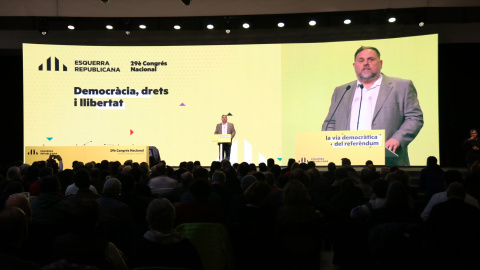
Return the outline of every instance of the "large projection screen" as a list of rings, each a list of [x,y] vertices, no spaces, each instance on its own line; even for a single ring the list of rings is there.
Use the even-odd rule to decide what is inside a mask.
[[[207,165],[218,158],[218,146],[210,140],[223,114],[231,114],[227,120],[235,124],[236,134],[232,147],[231,162],[265,162],[267,158],[275,158],[277,164],[286,165],[288,158],[295,157],[295,133],[320,131],[328,111],[334,88],[356,79],[353,67],[354,53],[361,45],[377,47],[381,53],[384,75],[413,80],[424,116],[424,127],[409,147],[410,165],[424,166],[427,156],[439,156],[438,99],[438,34],[421,36],[371,40],[319,43],[193,46],[80,46],[23,44],[24,88],[24,146],[99,146],[108,145],[121,146],[138,145],[157,146],[161,156],[169,165],[176,165],[183,161],[198,160]]]

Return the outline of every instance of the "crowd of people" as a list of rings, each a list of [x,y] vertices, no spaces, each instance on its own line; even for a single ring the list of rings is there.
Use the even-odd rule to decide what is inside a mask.
[[[420,173],[418,185],[411,185],[409,172],[396,167],[383,167],[379,171],[371,161],[358,171],[344,158],[340,167],[330,163],[326,172],[320,172],[314,162],[298,163],[291,159],[283,170],[273,159],[257,165],[252,163],[231,164],[228,160],[212,162],[208,168],[197,162],[181,162],[175,170],[164,161],[139,164],[131,161],[72,162],[72,169],[65,169],[60,156],[28,165],[19,163],[2,169],[0,180],[0,269],[132,269],[144,267],[176,267],[184,269],[212,269],[210,262],[220,264],[217,269],[320,269],[321,251],[333,251],[332,264],[339,269],[480,269],[480,162],[474,162],[465,176],[458,170],[442,171],[435,157],[428,157],[427,165]],[[214,232],[226,230],[226,234],[210,236],[221,241],[222,256],[205,254],[187,229],[189,224],[210,224]]]

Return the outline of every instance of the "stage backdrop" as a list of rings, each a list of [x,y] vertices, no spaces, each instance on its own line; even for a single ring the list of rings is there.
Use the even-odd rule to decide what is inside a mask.
[[[275,158],[278,164],[286,165],[287,159],[295,156],[295,137],[297,132],[319,132],[330,106],[331,96],[335,87],[356,79],[353,67],[354,53],[361,45],[378,47],[383,61],[383,73],[390,76],[411,79],[416,87],[423,112],[425,124],[419,135],[409,146],[410,161],[412,165],[424,165],[429,155],[439,156],[438,110],[438,35],[427,35],[391,39],[322,43],[294,44],[190,46],[133,47],[111,46],[78,46],[23,44],[24,86],[24,145],[33,146],[116,146],[145,145],[156,146],[169,165],[176,165],[182,161],[197,160],[208,166],[218,155],[217,145],[211,142],[211,137],[223,114],[230,114],[228,121],[234,123],[237,132],[232,148],[232,162],[265,162],[267,158]]]

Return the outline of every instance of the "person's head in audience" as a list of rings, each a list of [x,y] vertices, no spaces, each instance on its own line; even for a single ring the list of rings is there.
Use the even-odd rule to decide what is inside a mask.
[[[212,175],[212,184],[224,185],[226,180],[226,175],[223,171],[217,170]]]
[[[146,213],[146,219],[149,225],[149,229],[155,231],[166,234],[171,233],[173,230],[175,215],[175,208],[169,200],[164,198],[154,199],[148,206]]]
[[[20,249],[27,240],[28,232],[28,221],[27,217],[23,211],[19,208],[15,207],[8,207],[0,211],[0,250],[4,252],[12,252],[13,249]]]
[[[337,182],[341,181],[346,178],[348,177],[348,172],[347,168],[343,167],[342,167],[335,169],[335,178]]]
[[[249,167],[248,163],[244,162],[243,162],[239,164],[238,171],[239,176],[243,176],[247,175],[249,171]]]
[[[394,172],[395,173],[389,173],[386,178],[387,183],[390,184],[393,182],[401,182],[401,178],[400,178],[399,174],[398,174]]]
[[[132,166],[133,162],[132,160],[126,160],[123,165],[126,166]]]
[[[429,156],[427,159],[427,167],[434,167],[438,166],[437,162],[438,162],[437,158],[433,156]]]
[[[271,190],[267,183],[263,181],[257,181],[253,183],[244,191],[244,196],[247,201],[254,206],[261,207],[265,207],[268,203],[271,192]]]
[[[206,179],[202,178],[198,178],[193,181],[190,185],[189,190],[193,197],[195,201],[202,202],[207,202],[209,197],[212,192],[212,188],[210,184]]]
[[[398,181],[393,181],[395,182],[390,183],[388,188],[385,206],[394,206],[407,207],[411,209],[414,209],[414,205],[413,200],[409,194],[409,193],[406,186],[402,183]]]
[[[271,169],[274,164],[275,166],[275,162],[273,158],[269,158],[268,160],[267,158],[267,168],[270,170]]]
[[[255,164],[254,163],[250,163],[249,166],[249,172],[256,172],[257,170],[257,168]]]
[[[463,184],[458,182],[454,182],[450,184],[447,189],[447,197],[450,199],[457,199],[464,200],[466,195],[466,190]]]
[[[376,168],[374,164],[369,164],[366,168],[370,170],[375,173],[376,172]]]
[[[241,187],[242,191],[244,191],[253,183],[258,180],[252,175],[245,175],[241,180]]]
[[[283,191],[283,200],[285,205],[306,205],[310,203],[311,198],[309,193],[307,189],[304,184],[297,180],[290,180],[286,185]]]
[[[208,170],[202,167],[196,167],[193,171],[193,177],[196,181],[196,179],[201,179],[208,180],[209,178],[209,174]]]
[[[405,186],[409,186],[410,184],[410,177],[408,173],[404,170],[397,170],[396,173],[400,178],[400,180]]]
[[[31,221],[32,213],[31,205],[29,199],[22,193],[15,193],[11,195],[8,198],[5,203],[5,208],[12,207],[17,207],[21,209],[25,214],[27,218],[28,223],[29,222]]]
[[[76,186],[80,189],[78,190],[85,190],[89,189],[91,181],[91,179],[90,175],[86,169],[82,168],[82,169],[77,170],[74,175],[73,178],[75,185]]]
[[[375,180],[372,185],[373,193],[374,193],[376,198],[380,198],[382,199],[386,198],[387,195],[388,185],[387,181],[378,179],[380,180]]]
[[[287,165],[287,167],[290,171],[292,167],[292,166],[295,162],[295,159],[293,158],[289,158]]]
[[[372,184],[373,181],[375,177],[375,173],[369,169],[362,169],[360,173],[360,181],[364,184],[368,185]]]
[[[370,166],[368,165],[373,165],[373,161],[369,160],[367,160],[365,164],[366,167]]]
[[[194,167],[201,166],[200,160],[199,162],[198,160],[193,163],[194,165]]]
[[[315,168],[316,166],[315,162],[313,161],[309,161],[307,165],[308,167],[308,169]]]
[[[173,176],[174,174],[174,169],[170,166],[167,165],[166,168],[167,172],[167,176]]]
[[[275,164],[275,166],[274,164],[270,170],[274,175],[276,179],[278,179],[281,173],[281,167],[277,164]]]
[[[333,173],[336,171],[336,164],[334,162],[330,162],[329,164],[328,162],[327,169],[328,167],[328,172]]]
[[[470,166],[469,170],[471,175],[476,175],[480,174],[480,161],[476,160],[476,162],[475,160],[471,166]]]
[[[351,166],[351,162],[350,159],[346,158],[342,158],[341,161],[342,167]]]
[[[267,165],[263,162],[259,164],[259,171],[264,173],[265,172],[267,171]]]
[[[121,194],[123,195],[134,194],[135,188],[135,182],[134,177],[132,174],[128,173],[125,173],[120,175],[120,179],[122,189],[121,190]]]
[[[290,181],[295,180],[297,180],[303,183],[306,188],[309,189],[311,186],[311,181],[310,177],[304,170],[300,169],[294,169],[296,170],[292,170],[290,174]]]
[[[390,168],[386,167],[382,167],[380,171],[380,178],[384,180],[386,180],[388,175],[390,172]]]
[[[229,160],[225,159],[223,159],[220,164],[221,164],[221,168],[224,169],[228,167],[231,167],[231,164]]]
[[[294,169],[298,169],[300,164],[296,162],[294,162],[291,166],[291,171],[296,170]]]
[[[193,179],[193,174],[190,172],[188,171],[180,175],[181,181],[183,186],[187,188],[188,188],[191,183],[192,183]]]
[[[122,185],[120,181],[116,178],[111,177],[105,181],[103,188],[103,195],[106,196],[115,198],[119,196],[121,192],[122,188]]]
[[[264,173],[260,172],[256,172],[252,174],[257,180],[258,181],[265,181],[265,177]]]
[[[187,164],[186,169],[191,172],[192,172],[194,167],[195,167],[194,163],[191,161],[187,162]]]
[[[100,206],[98,200],[84,198],[76,202],[72,207],[72,212],[71,221],[72,231],[76,233],[83,234],[91,234],[95,232],[98,222],[100,211]]]
[[[6,179],[8,181],[19,181],[22,179],[21,174],[20,168],[16,166],[12,166],[7,170]]]
[[[58,179],[57,176],[53,175],[49,175],[44,177],[40,180],[40,187],[41,193],[58,193],[60,190],[60,184]]]
[[[299,168],[304,171],[308,170],[309,167],[308,166],[306,163],[300,163],[298,167]]]
[[[165,165],[157,164],[159,165],[155,166],[155,175],[158,176],[166,176],[167,172],[166,166]]]
[[[130,173],[132,169],[133,168],[129,165],[125,166],[124,166],[121,173],[123,174],[124,173]]]
[[[108,160],[102,160],[100,164],[100,169],[102,170],[106,170],[107,172],[109,168],[109,164],[110,164]]]
[[[275,179],[276,179],[274,174],[271,172],[266,172],[264,176],[265,176],[265,182],[271,187],[277,186],[275,184]]]
[[[23,186],[19,181],[8,181],[5,186],[3,192],[4,195],[9,196],[16,193],[20,193],[24,191]]]

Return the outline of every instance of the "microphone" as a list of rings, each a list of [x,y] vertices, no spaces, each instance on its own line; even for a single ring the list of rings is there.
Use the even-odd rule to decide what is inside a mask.
[[[363,94],[363,88],[364,88],[363,84],[359,84],[359,86],[361,90],[361,97],[360,101],[359,110],[357,122],[357,131],[359,126],[359,121],[360,117],[361,109]]]
[[[89,141],[85,143],[81,146],[84,146],[89,143],[93,141]]]
[[[350,90],[351,87],[352,86],[348,85],[345,90],[345,91],[342,96],[335,109],[327,123],[326,127],[325,128],[326,131],[328,128],[328,126],[333,118],[334,114],[335,116],[336,110],[337,110],[347,91]]]

